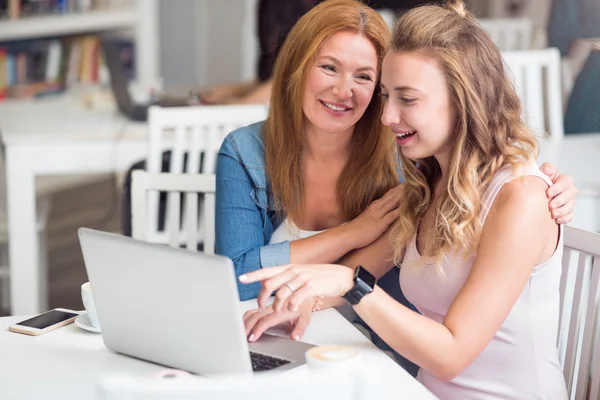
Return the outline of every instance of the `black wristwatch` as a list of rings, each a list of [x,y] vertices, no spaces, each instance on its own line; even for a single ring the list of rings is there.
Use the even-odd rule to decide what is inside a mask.
[[[360,265],[355,269],[354,278],[354,286],[342,297],[351,305],[356,305],[361,301],[363,297],[372,292],[376,283],[376,279],[370,272]]]

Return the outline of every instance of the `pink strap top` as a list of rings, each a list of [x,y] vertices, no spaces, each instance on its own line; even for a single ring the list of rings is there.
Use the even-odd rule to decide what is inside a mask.
[[[550,259],[534,268],[528,282],[509,315],[489,344],[474,362],[460,375],[449,382],[442,382],[421,368],[418,378],[431,392],[442,399],[478,400],[499,399],[566,399],[567,393],[556,346],[559,311],[559,290],[563,241],[561,228],[559,244]],[[442,323],[449,308],[468,277],[476,254],[466,260],[457,254],[447,254],[440,267],[433,265],[410,265],[421,257],[416,249],[416,235],[409,243],[400,274],[401,288],[408,300],[425,316]],[[507,165],[500,169],[493,178],[483,197],[480,218],[484,221],[497,195],[505,183],[515,178],[511,167]],[[523,175],[540,177],[549,185],[553,184],[537,165],[530,165],[523,170]]]

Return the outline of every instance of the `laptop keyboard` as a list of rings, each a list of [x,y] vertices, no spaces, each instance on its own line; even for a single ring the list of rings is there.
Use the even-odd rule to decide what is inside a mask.
[[[275,357],[253,352],[250,352],[252,367],[253,371],[257,372],[260,371],[267,371],[281,366],[290,363],[291,361]]]

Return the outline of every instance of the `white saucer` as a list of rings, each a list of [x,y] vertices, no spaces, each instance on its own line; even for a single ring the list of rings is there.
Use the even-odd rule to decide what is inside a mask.
[[[95,328],[97,327],[92,326],[89,318],[87,314],[87,312],[83,311],[74,321],[75,325],[84,330],[95,333],[101,333],[101,332],[100,328]]]

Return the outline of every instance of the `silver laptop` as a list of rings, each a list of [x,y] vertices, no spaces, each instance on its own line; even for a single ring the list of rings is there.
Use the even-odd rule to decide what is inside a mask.
[[[105,346],[116,352],[201,375],[212,375],[228,373],[247,373],[270,370],[288,370],[305,363],[305,353],[312,345],[272,335],[264,335],[257,342],[248,343],[246,339],[233,265],[230,259],[222,256],[191,252],[187,250],[148,243],[119,235],[82,228],[78,232],[86,268],[91,285]]]

